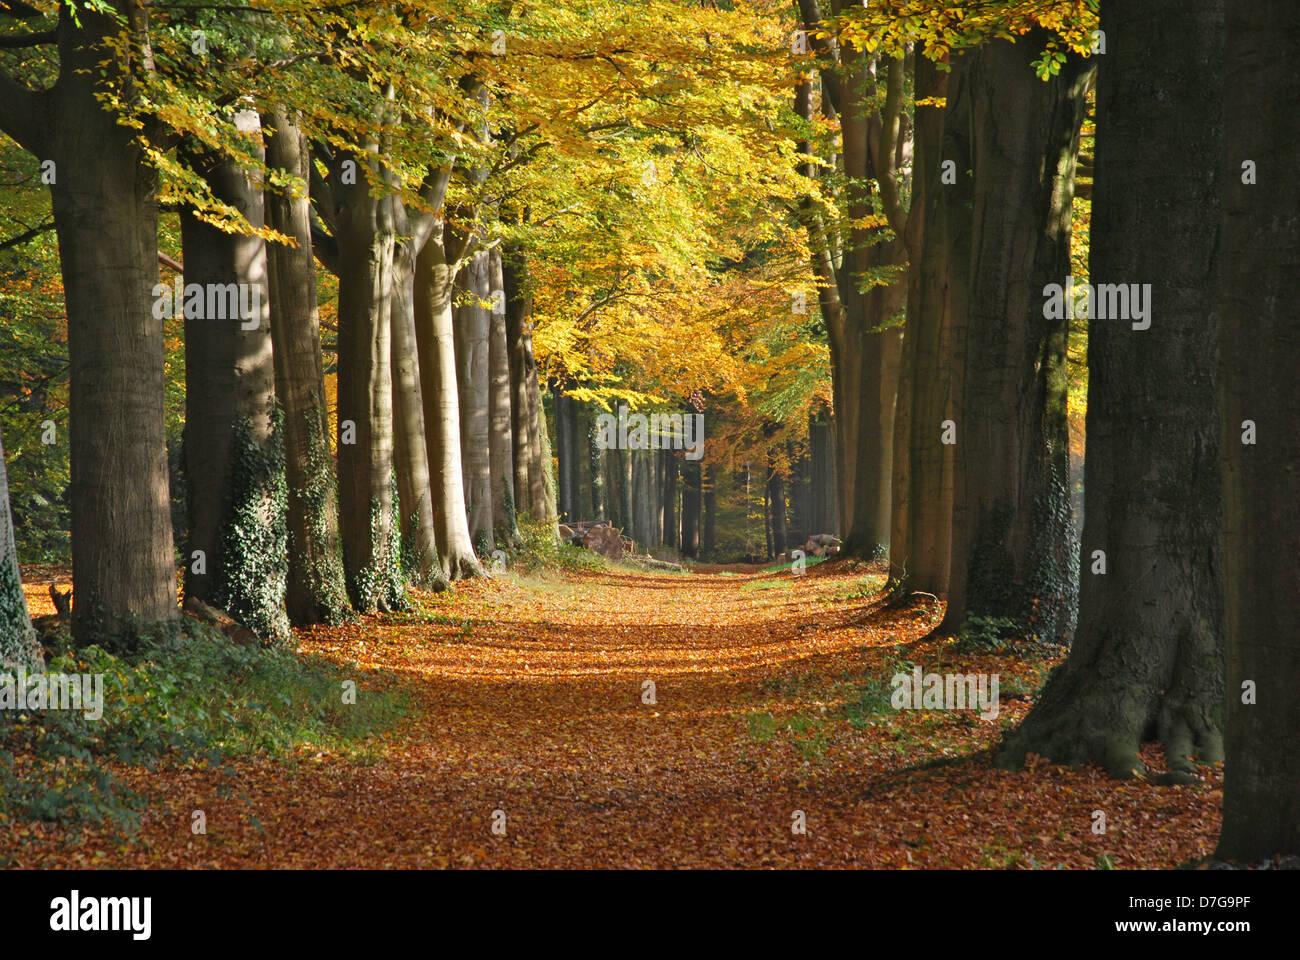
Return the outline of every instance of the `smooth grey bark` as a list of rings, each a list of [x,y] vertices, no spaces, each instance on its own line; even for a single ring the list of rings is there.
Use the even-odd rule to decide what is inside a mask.
[[[452,307],[454,268],[448,261],[445,232],[440,221],[419,253],[416,266],[415,303],[416,333],[420,357],[419,365],[431,483],[435,494],[433,501],[434,532],[443,576],[450,581],[484,575],[471,541],[462,485],[460,411],[458,395]]]
[[[288,504],[288,566],[286,608],[290,622],[296,626],[339,623],[349,615],[338,526],[338,505],[324,388],[309,198],[305,192],[297,196],[268,189],[264,196],[266,225],[296,241],[293,246],[271,243],[267,249],[269,288],[269,314],[276,397],[281,410]],[[281,107],[264,113],[262,123],[267,139],[267,167],[283,172],[306,188],[310,180],[310,153],[297,120]]]
[[[32,625],[28,606],[23,590],[14,534],[7,474],[2,438],[0,438],[0,669],[6,670],[18,667],[32,668],[41,660],[41,654]]]
[[[263,638],[287,636],[289,623],[284,610],[287,542],[283,448],[275,429],[275,383],[265,242],[257,236],[226,232],[199,219],[191,208],[180,214],[185,285],[198,284],[205,292],[200,308],[184,307],[186,392],[183,443],[188,527],[184,593],[224,610]],[[265,226],[262,186],[230,159],[208,154],[191,158],[206,179],[215,198],[237,209],[255,230]],[[257,130],[257,115],[246,111],[236,118],[241,129]],[[206,294],[213,290],[227,291],[216,297]]]
[[[1219,377],[1226,700],[1223,818],[1217,857],[1250,862],[1300,852],[1300,696],[1300,640],[1296,637],[1300,615],[1300,473],[1300,397],[1294,387],[1300,335],[1292,304],[1300,252],[1300,139],[1293,134],[1300,111],[1300,89],[1294,81],[1294,65],[1300,58],[1300,20],[1287,0],[1256,0],[1229,6],[1226,19],[1226,64],[1223,138]],[[1252,445],[1243,442],[1249,421],[1257,432]],[[1247,183],[1247,161],[1253,166],[1255,183]],[[1255,695],[1246,703],[1247,683]]]
[[[399,528],[394,519],[393,484],[393,424],[390,319],[396,234],[391,198],[375,195],[374,186],[383,176],[376,161],[361,164],[354,157],[337,154],[331,158],[331,210],[318,196],[317,203],[337,239],[338,309],[338,454],[340,521],[347,586],[352,605],[358,612],[387,611],[404,603],[398,540]],[[345,177],[345,164],[356,164],[355,177]]]
[[[521,247],[511,247],[506,249],[503,259],[503,285],[506,297],[506,330],[509,364],[512,450],[514,485],[517,512],[528,514],[534,521],[546,519],[544,478],[541,466],[540,437],[537,427],[537,372],[531,344],[531,295],[527,286],[527,257]]]
[[[496,537],[507,543],[518,542],[518,530],[516,521],[517,495],[514,472],[510,364],[507,332],[503,261],[499,247],[494,247],[487,255],[487,278],[490,322],[488,351],[489,363],[488,413],[489,427],[489,463],[492,485],[492,512]]]
[[[461,299],[455,310],[454,338],[460,423],[463,482],[471,541],[480,553],[493,549],[493,478],[490,459],[489,376],[489,338],[491,321],[489,308],[484,305],[490,295],[488,288],[488,254],[481,251],[472,256],[458,277]]]
[[[1077,622],[1078,547],[1071,518],[1067,400],[1067,315],[1045,316],[1043,289],[1050,283],[1064,284],[1069,273],[1074,170],[1093,67],[1080,57],[1070,57],[1050,80],[1042,81],[1031,66],[1046,35],[1032,33],[1018,42],[995,41],[973,53],[964,78],[970,92],[974,221],[969,263],[953,264],[969,276],[961,384],[962,392],[953,465],[954,484],[962,484],[962,523],[953,528],[946,612],[939,631],[955,633],[972,617],[1005,618],[1015,622],[1022,635],[1053,646],[1067,643]]]
[[[433,523],[433,494],[430,477],[415,325],[415,284],[416,246],[423,242],[411,235],[411,226],[403,204],[394,201],[395,224],[400,240],[394,254],[391,311],[391,342],[394,425],[394,457],[398,488],[402,543],[407,571],[415,585],[424,588],[443,587]]]
[[[1142,769],[1137,753],[1145,740],[1161,740],[1175,780],[1188,778],[1193,757],[1209,762],[1223,758],[1222,588],[1219,537],[1218,417],[1215,379],[1218,361],[1217,229],[1219,210],[1219,163],[1223,98],[1222,76],[1203,65],[1220,62],[1223,51],[1223,2],[1212,0],[1190,7],[1172,0],[1111,0],[1102,7],[1101,28],[1108,37],[1125,38],[1100,58],[1097,93],[1098,120],[1090,269],[1093,284],[1151,284],[1149,328],[1137,330],[1129,319],[1090,320],[1085,504],[1079,626],[1069,657],[1052,675],[1029,716],[1007,741],[998,762],[1015,767],[1031,752],[1060,763],[1097,762],[1120,779]],[[1168,158],[1175,149],[1180,157],[1179,177],[1169,177]],[[1099,571],[1094,551],[1104,551],[1105,573]]]
[[[934,68],[923,55],[918,57],[915,79],[923,96],[946,98],[946,108],[917,107],[912,209],[920,254],[909,273],[907,310],[894,429],[893,492],[891,507],[890,576],[897,584],[947,598],[954,503],[953,446],[944,442],[945,421],[957,421],[965,338],[958,336],[966,312],[973,184],[971,176],[971,93],[967,77],[972,54],[952,58],[950,75]],[[943,182],[946,164],[953,175]]]

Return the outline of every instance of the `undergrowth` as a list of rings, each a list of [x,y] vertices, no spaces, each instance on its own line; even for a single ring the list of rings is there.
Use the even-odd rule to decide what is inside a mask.
[[[282,646],[242,646],[198,624],[185,636],[174,633],[129,655],[114,655],[95,645],[54,657],[46,672],[100,677],[102,714],[97,720],[84,710],[0,710],[0,832],[9,830],[7,821],[38,820],[73,825],[104,822],[123,835],[137,830],[143,802],[108,766],[117,761],[152,769],[163,764],[221,767],[229,759],[250,754],[281,755],[302,744],[344,748],[392,724],[406,709],[406,697],[398,691],[363,688],[363,674],[320,659],[301,656]]]

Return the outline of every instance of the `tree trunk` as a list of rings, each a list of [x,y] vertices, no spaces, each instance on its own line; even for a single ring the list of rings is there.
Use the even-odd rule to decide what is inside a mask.
[[[96,98],[114,88],[117,58],[104,45],[119,36],[120,26],[111,15],[80,10],[81,27],[73,27],[67,7],[60,16],[60,82],[44,96],[47,115],[55,121],[42,156],[55,162],[56,179],[51,192],[68,318],[72,548],[74,585],[73,634],[79,644],[122,638],[153,623],[178,618],[165,430],[163,321],[153,313],[157,283],[157,172],[144,158],[135,130],[118,124],[117,117]]]
[[[482,305],[490,295],[488,288],[488,255],[483,251],[473,256],[458,278],[466,301],[456,308],[454,338],[460,419],[463,478],[471,540],[477,551],[484,555],[493,548],[493,479],[490,456],[489,401],[489,338],[491,322],[489,309]]]
[[[599,433],[595,416],[589,416],[587,420],[586,443],[589,459],[590,481],[592,508],[591,520],[606,520],[608,515],[608,503],[604,457],[604,453],[598,441]]]
[[[293,626],[342,622],[349,614],[340,553],[337,496],[329,439],[316,294],[316,280],[310,228],[309,201],[305,195],[296,197],[270,191],[265,194],[265,213],[268,226],[296,240],[294,248],[272,243],[268,248],[269,310],[276,398],[281,410],[288,505],[288,528],[286,608]],[[267,139],[267,165],[307,185],[310,157],[301,129],[282,108],[268,112],[262,120]]]
[[[817,420],[810,425],[810,445],[812,449],[812,514],[810,534],[838,534],[839,530],[836,521],[837,492],[835,482],[834,449],[834,427],[829,421]]]
[[[777,469],[773,458],[769,455],[767,492],[771,521],[771,536],[770,555],[775,557],[787,549],[787,534],[785,486],[784,478]]]
[[[497,537],[507,543],[518,542],[516,509],[518,490],[515,485],[513,450],[510,365],[506,318],[503,263],[500,248],[493,248],[488,255],[488,298],[490,305],[488,410],[490,438],[489,464],[492,483],[492,509]]]
[[[973,237],[969,266],[961,265],[970,278],[960,412],[953,475],[963,483],[963,523],[953,530],[947,607],[940,631],[956,633],[971,616],[1013,620],[1021,634],[1053,646],[1067,643],[1077,621],[1078,547],[1071,518],[1066,353],[1069,320],[1065,313],[1046,318],[1042,290],[1069,275],[1074,168],[1092,69],[1082,58],[1070,57],[1057,75],[1044,83],[1030,64],[1045,36],[1032,34],[1019,43],[993,42],[974,53],[966,75],[972,99],[974,221],[981,228]]]
[[[462,484],[459,411],[452,312],[453,272],[447,263],[443,229],[435,227],[416,260],[415,317],[428,458],[432,485],[434,535],[443,576],[452,581],[485,574],[472,549]]]
[[[679,465],[674,451],[667,451],[663,453],[664,465],[663,510],[664,514],[663,531],[663,544],[677,550],[680,545],[677,505]]]
[[[681,550],[684,555],[693,558],[699,558],[701,499],[701,468],[698,462],[685,461],[682,465],[682,515]]]
[[[41,657],[22,584],[15,541],[3,444],[0,438],[0,670],[11,670],[18,667],[34,668]]]
[[[393,425],[390,323],[395,235],[391,200],[373,196],[370,178],[358,174],[355,185],[346,185],[335,175],[334,190],[341,201],[337,214],[337,237],[339,249],[338,338],[338,452],[340,495],[340,525],[348,593],[357,612],[386,611],[404,604],[397,528],[393,515]]]
[[[564,394],[563,390],[558,383],[552,386],[554,405],[558,478],[558,509],[561,522],[572,522],[578,519],[576,499],[577,489],[575,444],[573,438],[575,431],[574,400]]]
[[[516,506],[536,521],[548,519],[546,500],[546,471],[543,467],[539,425],[539,388],[537,370],[532,348],[531,319],[531,294],[528,288],[527,259],[522,248],[507,249],[503,264],[503,280],[506,293],[506,320],[510,365]]]
[[[921,254],[909,271],[907,312],[894,428],[893,495],[891,506],[890,578],[942,598],[947,596],[953,514],[953,446],[945,441],[945,421],[955,420],[955,398],[960,383],[962,343],[954,337],[954,318],[965,309],[970,225],[973,191],[970,175],[970,89],[966,80],[970,55],[954,58],[950,76],[935,68],[924,55],[917,57],[916,82],[922,95],[947,99],[947,108],[917,107],[912,205]]]
[[[702,474],[702,501],[703,513],[701,539],[701,554],[712,554],[716,549],[716,514],[717,498],[716,477],[715,473],[711,467],[704,467]]]
[[[406,218],[403,205],[394,206],[399,234],[408,238],[399,244],[394,254],[393,289],[391,304],[391,352],[394,418],[394,454],[398,488],[398,503],[404,568],[415,585],[426,589],[444,587],[434,533],[432,494],[421,391],[418,350],[415,328],[415,265],[418,254],[403,222]]]
[[[203,294],[184,300],[186,394],[183,450],[187,490],[188,548],[185,558],[185,594],[219,608],[262,638],[287,636],[289,624],[284,609],[287,560],[286,498],[282,441],[276,430],[273,351],[268,313],[267,259],[264,241],[254,236],[228,233],[202,221],[187,207],[180,217],[186,288],[196,284]],[[205,154],[191,159],[203,171],[215,197],[238,210],[255,229],[265,225],[262,188],[230,159]],[[245,113],[239,117],[242,128],[254,127],[257,114]]]
[[[1137,753],[1145,739],[1161,740],[1175,777],[1186,777],[1192,755],[1211,762],[1224,756],[1220,724],[1223,703],[1217,405],[1217,231],[1205,227],[1218,221],[1218,167],[1223,79],[1204,64],[1221,62],[1224,5],[1218,0],[1190,6],[1170,0],[1113,0],[1103,5],[1101,28],[1109,37],[1126,37],[1100,59],[1091,274],[1093,283],[1150,283],[1148,329],[1132,329],[1148,321],[1096,317],[1090,323],[1083,569],[1078,632],[1067,662],[1053,674],[1034,709],[1008,741],[999,762],[1016,766],[1031,752],[1061,763],[1096,761],[1118,778],[1142,769]],[[1180,176],[1169,177],[1168,160],[1175,150],[1181,159]]]
[[[1300,741],[1300,700],[1294,693],[1300,674],[1298,559],[1300,555],[1300,431],[1300,403],[1293,387],[1300,340],[1292,306],[1300,232],[1300,193],[1294,173],[1300,169],[1300,139],[1278,133],[1293,130],[1300,100],[1292,71],[1300,55],[1300,24],[1286,0],[1257,0],[1228,9],[1225,89],[1235,96],[1225,106],[1222,228],[1219,247],[1230,267],[1221,272],[1219,397],[1221,405],[1225,658],[1226,664],[1225,771],[1222,826],[1217,856],[1254,863],[1277,854],[1300,854]],[[1258,183],[1244,184],[1246,160],[1257,169]],[[1246,420],[1258,431],[1257,443],[1243,443]],[[1248,683],[1254,695],[1245,703]]]

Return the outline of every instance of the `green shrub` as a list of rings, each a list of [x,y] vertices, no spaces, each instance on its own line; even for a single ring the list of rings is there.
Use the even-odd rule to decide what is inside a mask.
[[[362,689],[363,674],[320,659],[301,656],[280,646],[239,646],[215,631],[195,625],[187,634],[169,633],[129,657],[115,655],[95,645],[56,657],[47,668],[50,673],[103,675],[103,716],[93,721],[82,710],[0,711],[0,822],[7,817],[76,823],[105,821],[128,832],[135,828],[140,801],[104,765],[109,759],[153,768],[161,763],[205,762],[214,766],[239,755],[284,753],[296,745],[344,746],[391,725],[405,709],[405,697],[395,692]],[[355,684],[355,703],[345,703],[343,691],[348,680]]]
[[[519,543],[507,552],[507,568],[517,572],[529,573],[545,570],[594,571],[606,569],[608,564],[605,558],[584,548],[560,543],[556,535],[554,523],[549,521],[535,521],[525,514],[518,517]]]
[[[952,649],[956,653],[994,653],[1003,652],[1022,631],[1020,625],[1011,619],[1003,617],[993,617],[975,616],[967,619],[958,632],[958,638]]]

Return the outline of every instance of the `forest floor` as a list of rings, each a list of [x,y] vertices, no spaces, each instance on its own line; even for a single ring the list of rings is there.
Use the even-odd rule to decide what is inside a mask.
[[[1203,768],[1204,781],[1178,788],[1109,780],[1096,768],[1072,770],[1041,763],[1015,774],[991,768],[990,747],[1024,715],[1053,660],[1004,654],[956,655],[952,643],[920,642],[937,612],[920,604],[894,610],[883,605],[884,569],[839,562],[792,573],[647,574],[615,571],[496,577],[438,596],[417,594],[413,611],[297,634],[301,651],[360,666],[410,691],[409,713],[358,752],[300,746],[288,757],[235,759],[232,774],[193,764],[150,771],[118,764],[114,768],[149,800],[141,829],[130,842],[92,828],[76,843],[65,827],[29,824],[13,866],[214,867],[599,867],[1168,868],[1211,853],[1218,835],[1222,766]],[[890,709],[890,677],[914,664],[930,671],[999,673],[1002,708],[995,719],[970,711]],[[48,577],[28,582],[34,614],[48,612]],[[205,811],[207,834],[191,833],[191,813]],[[1149,749],[1143,760],[1162,770],[1158,753]],[[1094,832],[1097,810],[1105,814],[1105,832]],[[793,832],[801,810],[807,832]]]

